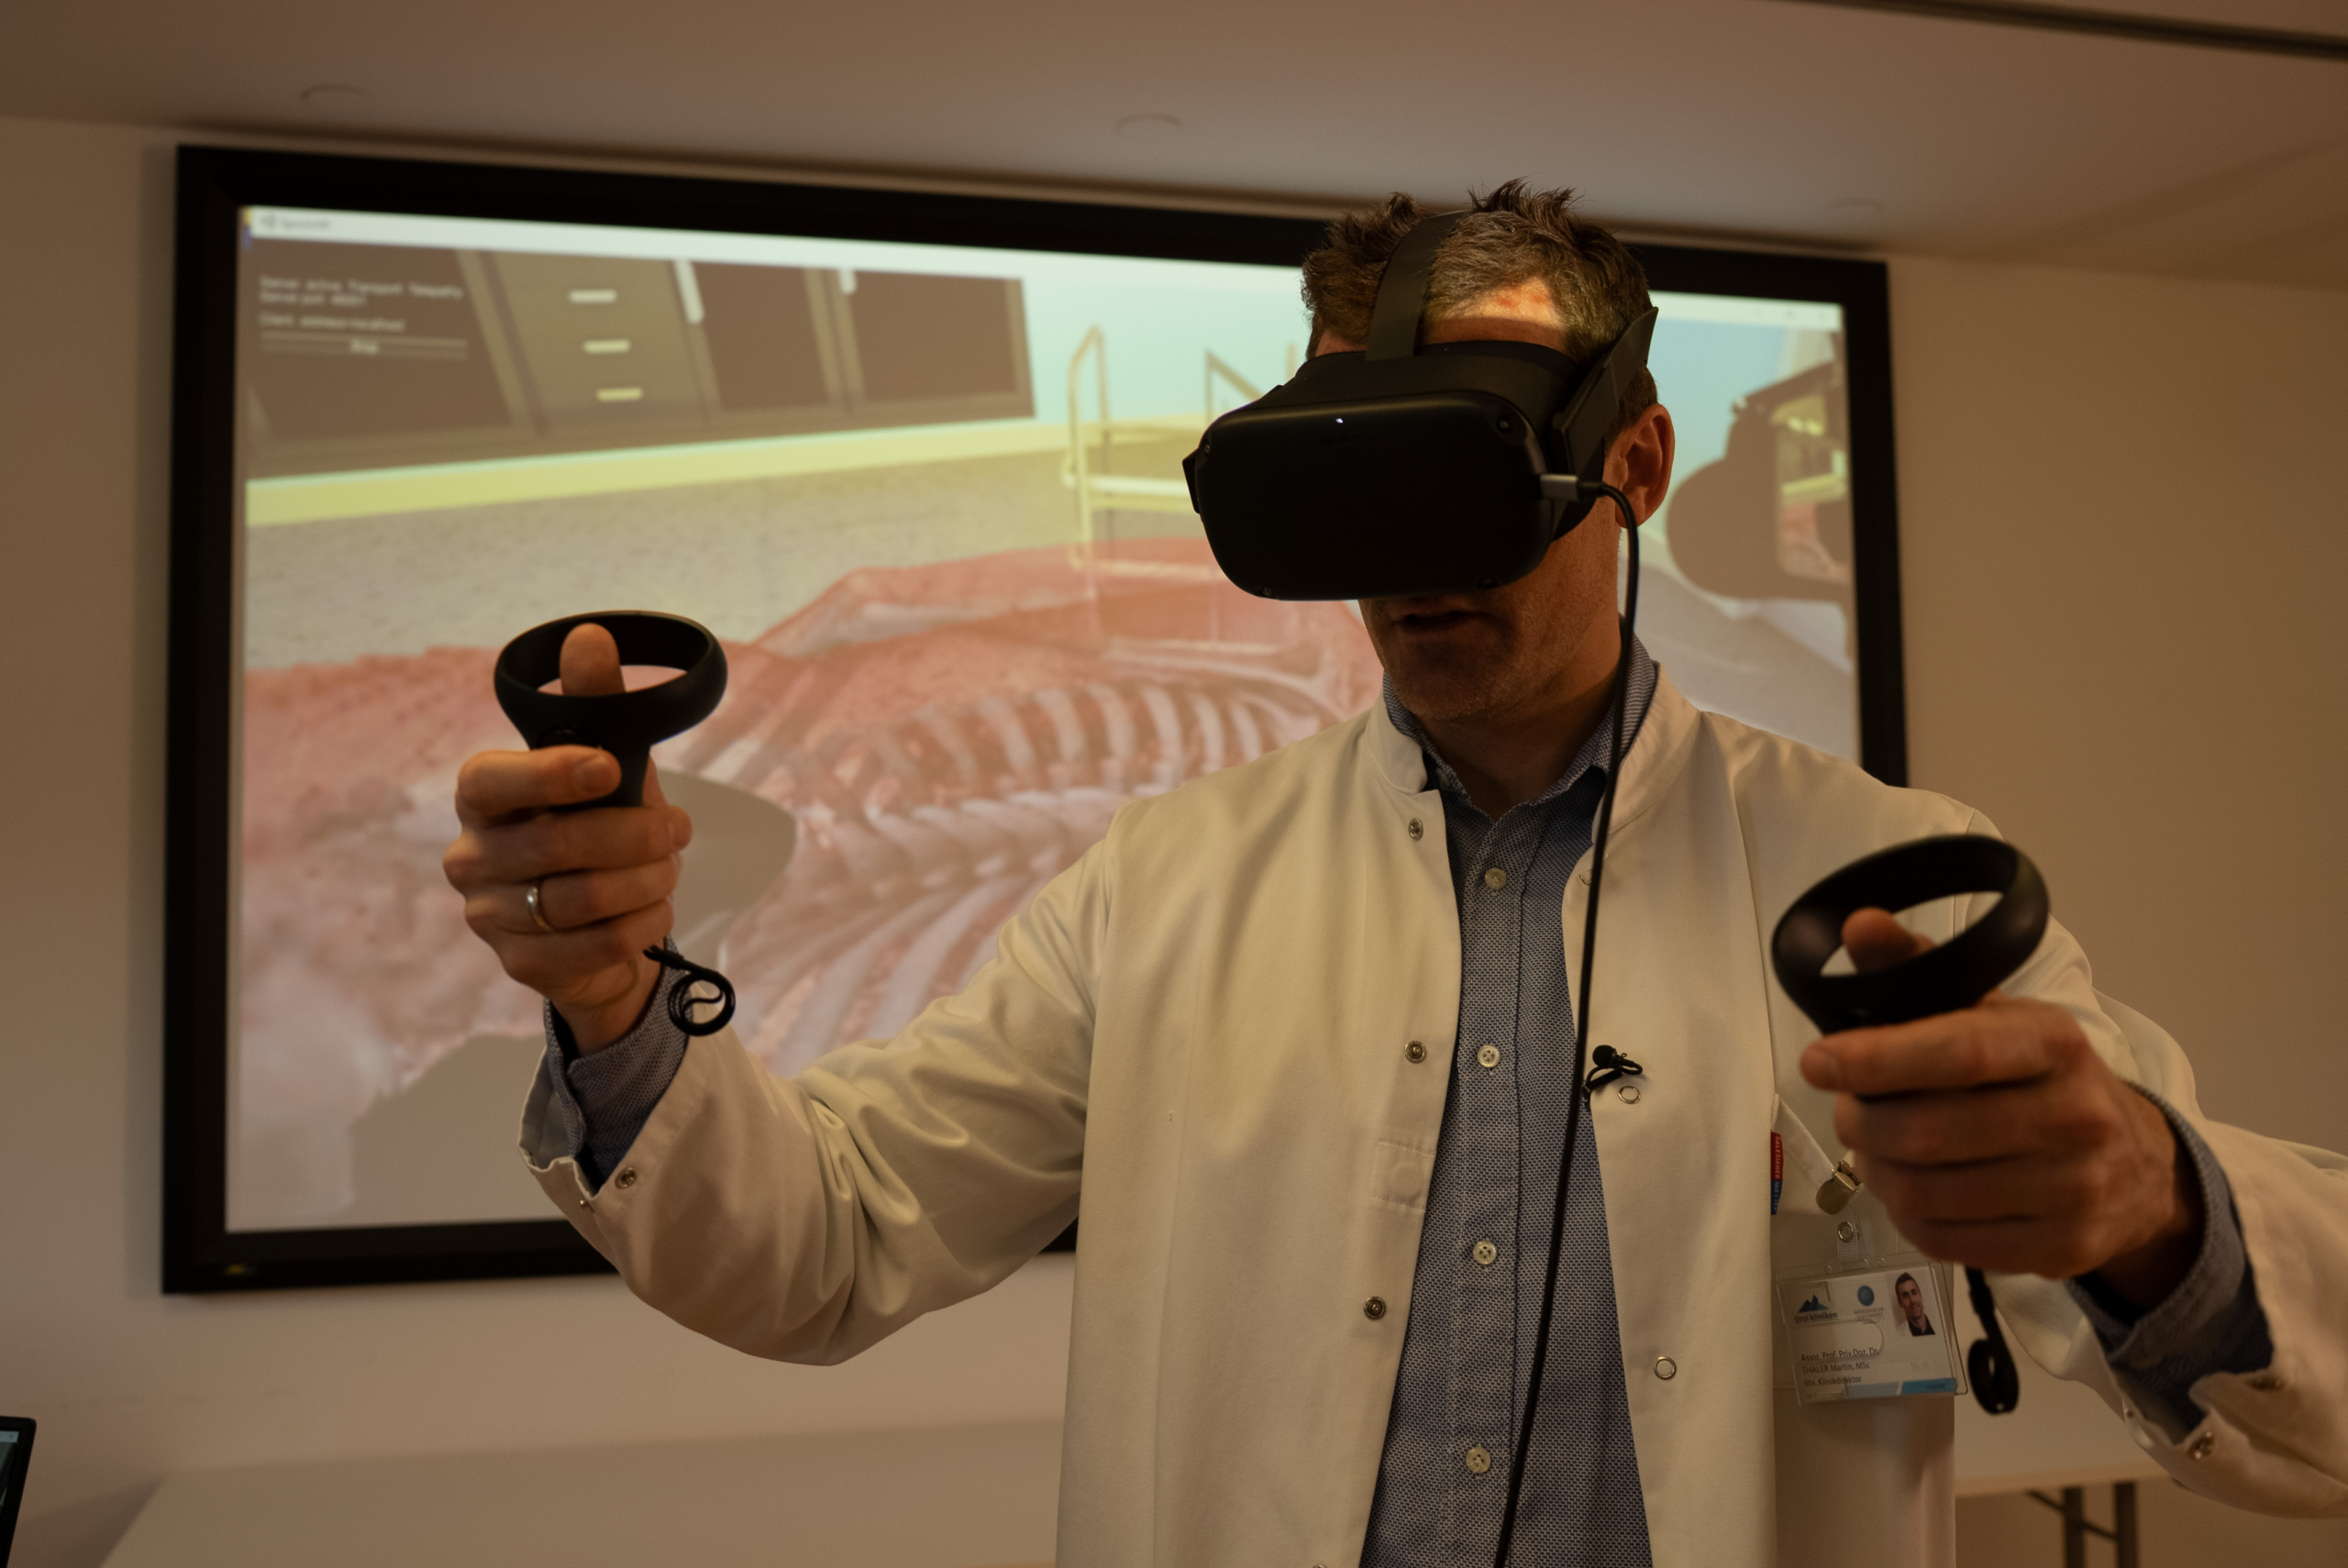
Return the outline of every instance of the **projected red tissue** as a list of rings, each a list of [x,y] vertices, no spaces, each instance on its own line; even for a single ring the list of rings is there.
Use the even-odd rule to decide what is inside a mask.
[[[715,954],[740,990],[739,1034],[777,1071],[791,1073],[837,1043],[894,1032],[985,964],[1002,922],[1103,833],[1119,803],[1252,758],[1362,710],[1377,694],[1379,672],[1357,618],[1342,604],[1276,604],[1243,594],[1220,577],[1202,540],[1125,542],[1113,561],[1055,547],[851,574],[754,640],[727,643],[730,690],[713,718],[655,752],[664,776],[708,779],[771,801],[797,819],[799,845],[786,870],[730,920]],[[420,655],[248,672],[239,1114],[249,1130],[306,1125],[329,1137],[472,1035],[536,1033],[538,1007],[467,930],[437,863],[455,825],[449,802],[456,767],[473,751],[515,744],[489,694],[492,648],[437,648]]]

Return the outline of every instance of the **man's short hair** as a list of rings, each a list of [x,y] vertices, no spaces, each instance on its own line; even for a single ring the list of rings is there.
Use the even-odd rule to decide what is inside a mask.
[[[1571,190],[1531,191],[1523,180],[1512,180],[1471,201],[1469,212],[1435,251],[1424,317],[1433,323],[1485,293],[1537,279],[1545,282],[1562,313],[1567,355],[1579,367],[1594,361],[1650,305],[1645,275],[1638,260],[1612,233],[1573,215]],[[1303,260],[1302,293],[1311,314],[1312,348],[1330,332],[1353,342],[1366,341],[1376,295],[1386,265],[1405,233],[1435,210],[1398,193],[1375,206],[1346,214],[1330,224],[1325,245]],[[1610,442],[1657,399],[1653,376],[1643,370],[1608,438]]]
[[[1913,1275],[1902,1272],[1894,1282],[1895,1295],[1900,1284],[1917,1284]],[[1920,1297],[1922,1286],[1918,1286]]]

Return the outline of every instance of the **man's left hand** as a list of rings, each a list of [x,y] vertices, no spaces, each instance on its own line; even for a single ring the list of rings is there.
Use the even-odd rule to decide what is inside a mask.
[[[1893,1026],[1856,1030],[1823,1038],[1806,1049],[1800,1067],[1812,1087],[1835,1091],[1834,1130],[1904,1236],[1933,1257],[1986,1269],[2065,1278],[2092,1273],[2141,1310],[2159,1304],[2187,1274],[2199,1248],[2203,1221],[2199,1187],[2160,1110],[2117,1077],[2095,1053],[2076,1020],[2060,1007],[1992,994],[1972,1009]],[[1861,969],[1880,968],[1930,946],[1879,910],[1857,911],[1844,926],[1844,944]]]

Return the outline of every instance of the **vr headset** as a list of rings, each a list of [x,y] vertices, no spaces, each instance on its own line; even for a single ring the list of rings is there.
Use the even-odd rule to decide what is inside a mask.
[[[1640,315],[1595,364],[1580,372],[1564,354],[1536,344],[1478,340],[1421,347],[1415,343],[1436,248],[1466,214],[1423,219],[1404,237],[1382,274],[1365,351],[1316,355],[1267,395],[1214,421],[1183,465],[1192,502],[1224,574],[1249,593],[1278,600],[1335,600],[1470,591],[1500,586],[1526,575],[1594,506],[1610,431],[1645,363],[1657,312]]]

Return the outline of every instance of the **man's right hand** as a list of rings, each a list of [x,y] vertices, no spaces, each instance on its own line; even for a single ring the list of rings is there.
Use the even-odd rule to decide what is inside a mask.
[[[660,971],[642,952],[665,939],[674,921],[670,900],[692,827],[686,812],[665,802],[654,770],[647,767],[644,807],[556,812],[554,808],[596,799],[617,788],[620,768],[612,755],[590,746],[558,746],[535,751],[479,753],[460,769],[455,802],[462,831],[444,855],[444,875],[465,900],[466,922],[495,953],[509,976],[551,1000],[583,1054],[600,1050],[630,1031],[646,1009]],[[563,689],[567,694],[602,694],[625,690],[615,643],[604,628],[585,624],[569,635],[559,657]],[[535,884],[546,928],[533,920],[526,895]]]

